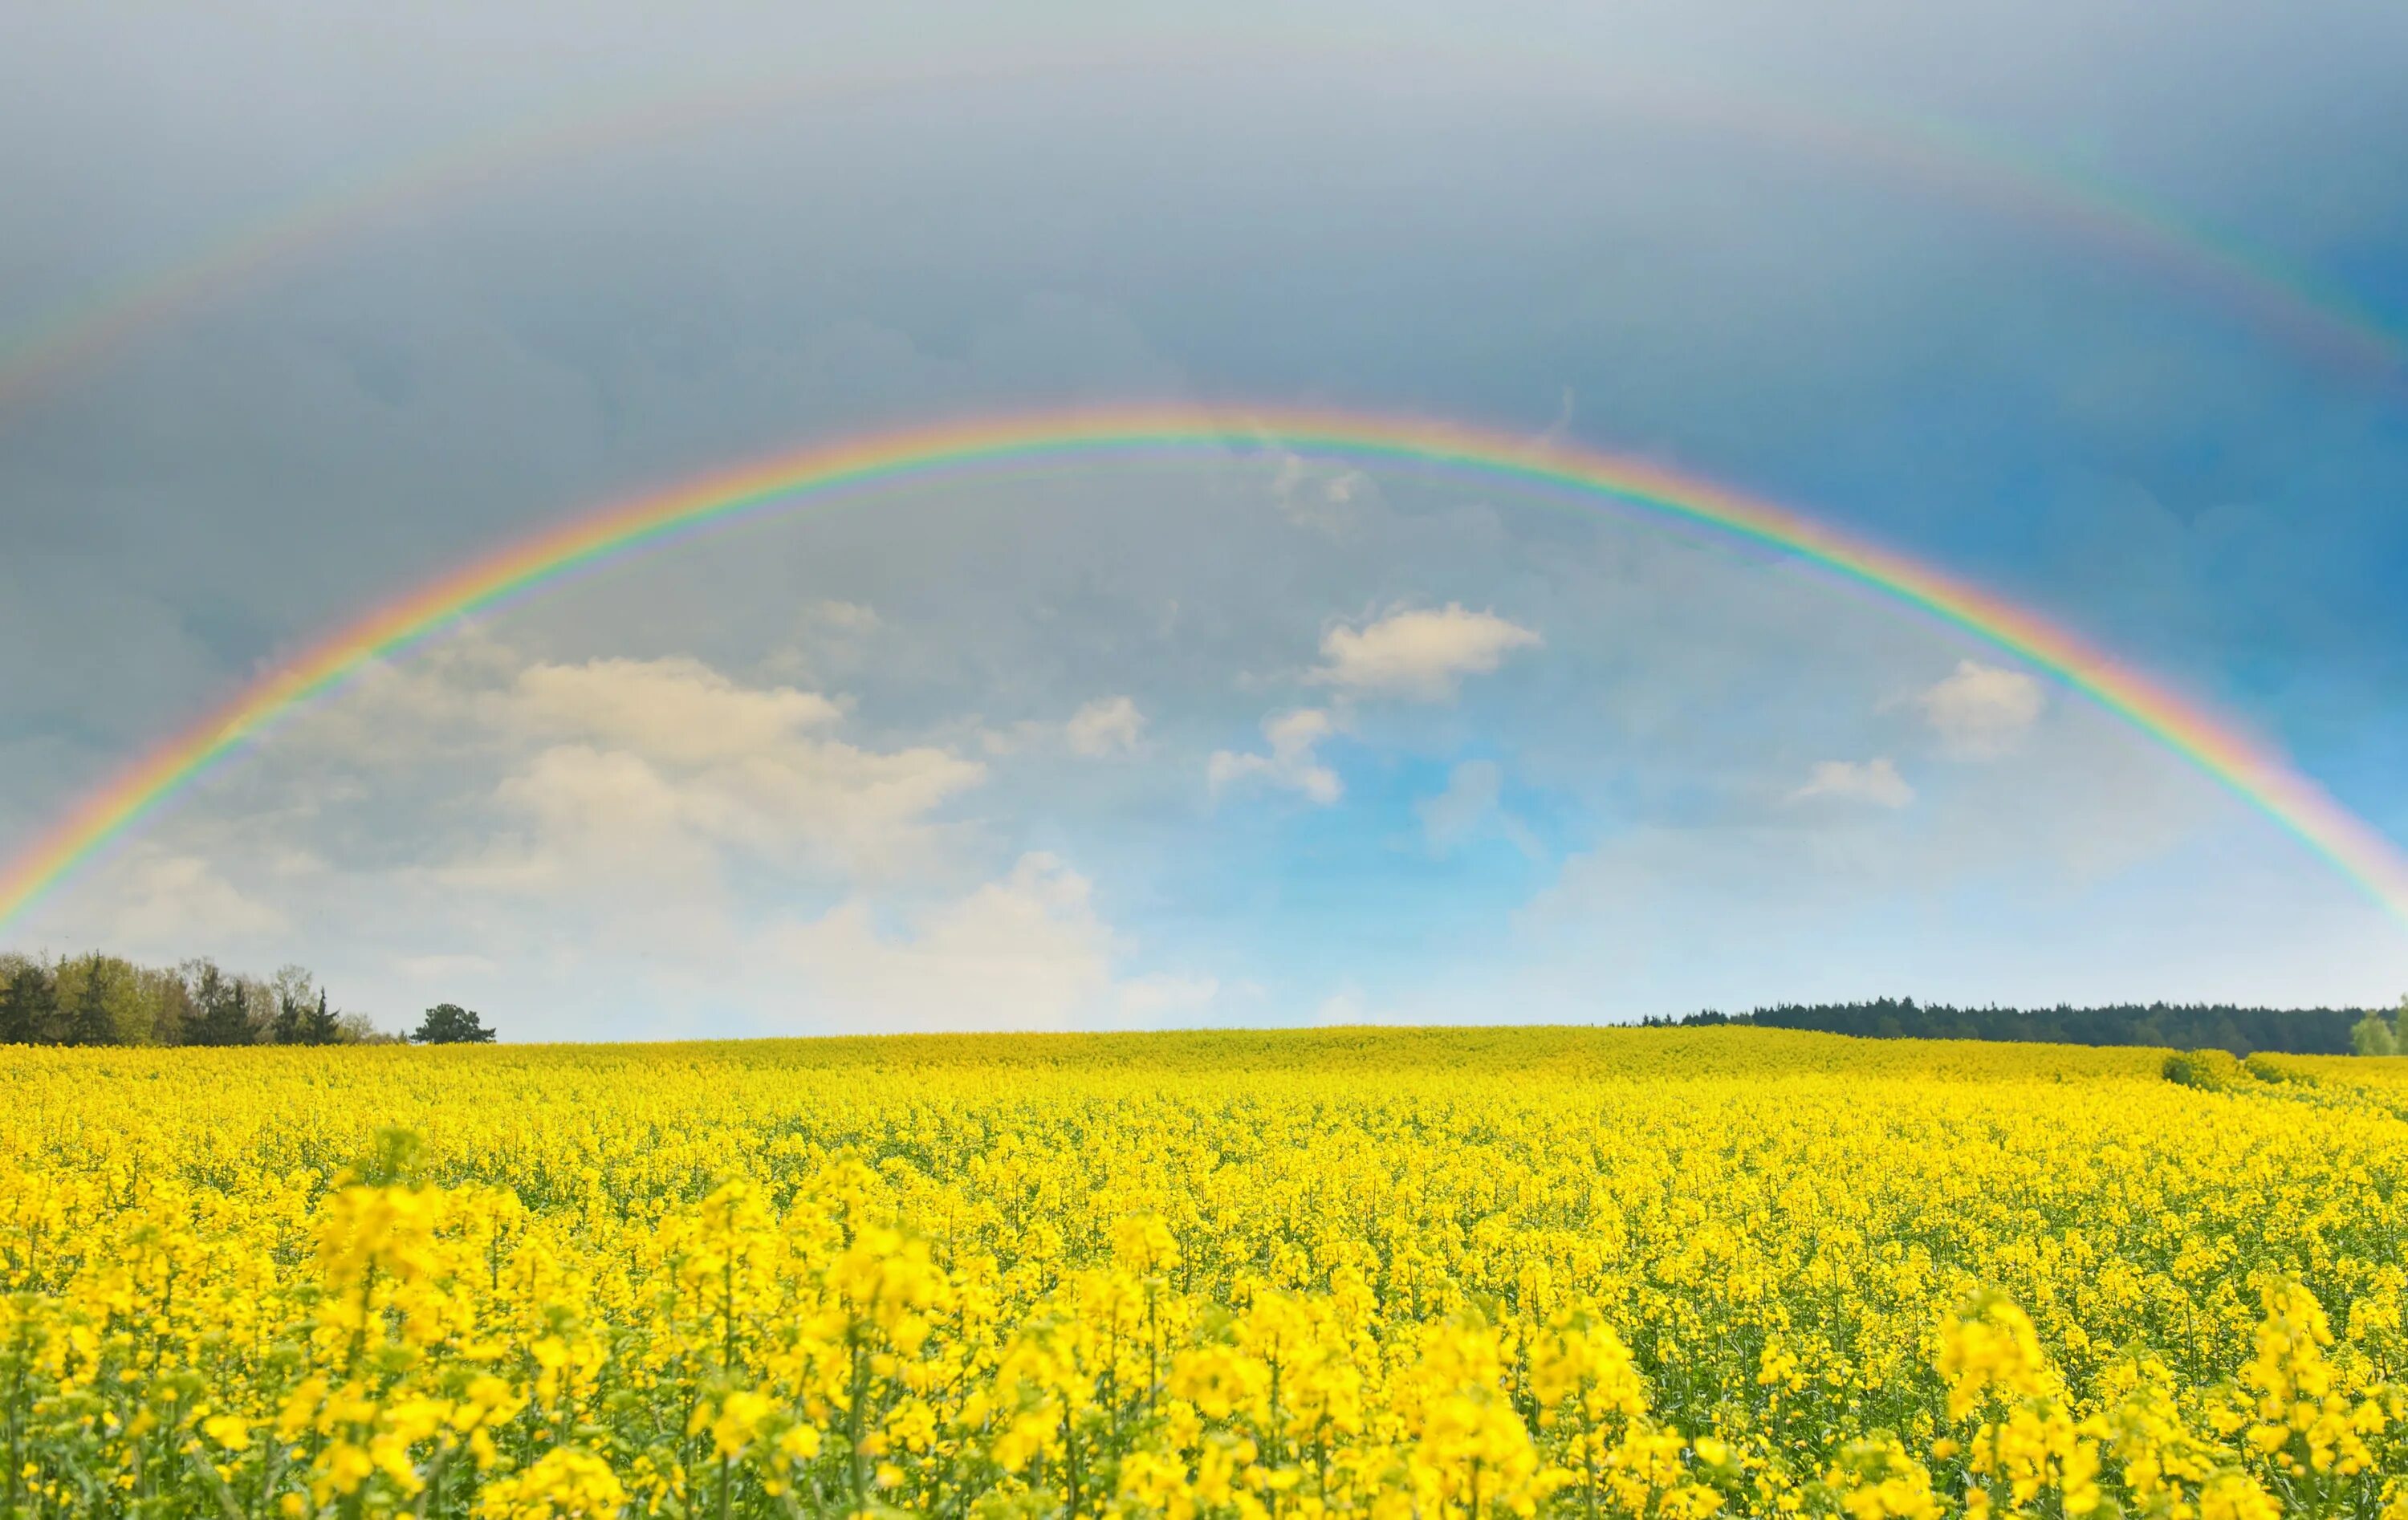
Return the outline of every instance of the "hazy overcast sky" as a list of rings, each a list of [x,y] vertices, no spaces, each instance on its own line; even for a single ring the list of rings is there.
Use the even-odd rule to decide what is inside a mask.
[[[0,28],[0,852],[14,852],[111,772],[352,616],[532,530],[686,477],[864,430],[1088,401],[1330,406],[1444,416],[1649,458],[1795,506],[2035,608],[2229,716],[2395,839],[2408,837],[2408,13],[2395,7],[1709,4],[1514,7],[904,7],[876,20],[757,6],[12,7]],[[284,724],[7,931],[17,947],[315,967],[341,1001],[398,1025],[437,998],[472,1004],[514,1038],[1371,1019],[1589,1021],[1789,998],[2387,1000],[2408,987],[2408,929],[2179,756],[2010,657],[1797,566],[1636,521],[1309,453],[1237,451],[1226,462],[948,483],[671,547],[481,620]]]

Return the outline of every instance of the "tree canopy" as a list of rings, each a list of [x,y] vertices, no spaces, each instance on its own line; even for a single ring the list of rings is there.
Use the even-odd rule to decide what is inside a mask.
[[[366,1014],[340,1011],[307,968],[287,965],[267,980],[227,969],[203,956],[172,968],[144,967],[120,957],[97,952],[53,960],[0,953],[0,1044],[136,1045],[358,1044],[390,1039]]]
[[[483,1025],[480,1014],[452,1003],[444,1003],[426,1010],[423,1023],[408,1038],[415,1043],[472,1043],[494,1042],[497,1031]]]
[[[1885,997],[1858,1003],[1776,1005],[1736,1015],[1710,1011],[1675,1019],[1648,1019],[1648,1025],[1742,1024],[1871,1038],[1941,1039],[2225,1050],[2239,1057],[2256,1054],[2351,1054],[2354,1029],[2370,1015],[2367,1010],[2289,1010],[2200,1004],[2115,1005],[2092,1008],[1964,1008]]]

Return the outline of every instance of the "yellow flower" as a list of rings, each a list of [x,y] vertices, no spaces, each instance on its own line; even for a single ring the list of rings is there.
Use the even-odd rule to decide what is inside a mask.
[[[480,1498],[477,1513],[490,1520],[553,1520],[616,1515],[628,1500],[624,1488],[607,1462],[589,1453],[571,1447],[558,1447],[543,1455],[525,1472],[491,1484]]]
[[[2057,1514],[2179,1520],[2321,1513],[2408,1520],[2408,1275],[2383,1243],[2408,1237],[2408,1190],[2396,1186],[2408,1080],[2377,1061],[2286,1059],[2279,1085],[2243,1071],[2214,1094],[2164,1082],[2147,1053],[1835,1040],[1744,1028],[1072,1037],[445,1051],[17,1051],[0,1082],[0,1408],[19,1441],[18,1502],[46,1513],[140,1499],[165,1513],[712,1513],[987,1509],[1203,1520],[1443,1520]],[[390,1122],[423,1135],[416,1151],[367,1139]]]
[[[200,1429],[212,1441],[226,1450],[236,1452],[248,1450],[251,1443],[250,1423],[238,1416],[223,1414],[203,1419]]]

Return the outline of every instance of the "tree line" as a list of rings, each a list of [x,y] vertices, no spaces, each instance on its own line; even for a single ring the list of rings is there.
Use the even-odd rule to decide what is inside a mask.
[[[120,956],[96,952],[50,960],[18,954],[0,954],[0,1043],[81,1045],[208,1045],[361,1043],[390,1040],[366,1014],[337,1011],[308,968],[291,964],[265,978],[226,970],[206,956],[169,967],[144,967]]]
[[[170,967],[148,967],[99,952],[53,959],[0,952],[0,1044],[199,1046],[364,1044],[395,1042],[405,1037],[384,1031],[366,1013],[337,1010],[308,968],[289,964],[266,978],[225,970],[206,956]],[[429,1010],[409,1040],[427,1043],[490,1042],[495,1034],[475,1012],[448,1002]]]
[[[2362,1009],[2283,1010],[2208,1004],[2129,1004],[2087,1008],[2060,1005],[2052,1009],[1966,1008],[1885,997],[1869,1001],[1835,1004],[1781,1004],[1736,1015],[1714,1011],[1642,1021],[1651,1026],[1746,1025],[1884,1039],[1937,1039],[2226,1050],[2242,1057],[2259,1053],[2304,1054],[2387,1054],[2397,1048],[2401,1033],[2381,1011]]]

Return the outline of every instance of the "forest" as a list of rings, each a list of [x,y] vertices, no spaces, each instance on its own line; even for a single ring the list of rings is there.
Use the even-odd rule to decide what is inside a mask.
[[[146,967],[122,957],[96,952],[50,960],[20,954],[0,954],[0,1044],[213,1046],[265,1044],[355,1044],[391,1040],[366,1014],[337,1011],[308,968],[289,964],[266,978],[225,970],[210,958],[191,959],[173,967]]]
[[[1967,1008],[1887,998],[1841,1004],[1780,1004],[1736,1015],[1715,1011],[1642,1021],[1652,1027],[1739,1024],[1880,1039],[1928,1039],[2225,1050],[2239,1057],[2259,1053],[2300,1054],[2393,1054],[2399,1033],[2384,1011],[2365,1009],[2283,1010],[2229,1005],[2157,1003],[2040,1009]]]
[[[12,953],[0,954],[0,1044],[208,1046],[380,1043],[406,1038],[382,1030],[365,1013],[337,1011],[308,968],[288,964],[267,978],[226,970],[207,956],[159,968],[97,952],[50,960]],[[1776,1004],[1736,1015],[1713,1010],[1640,1021],[1647,1028],[1740,1025],[1878,1039],[1955,1040],[2228,1051],[2233,1054],[2394,1054],[2408,1033],[2408,998],[2396,1020],[2374,1009],[2277,1009],[2227,1005],[2155,1003],[2040,1009],[1966,1007],[1886,997],[1851,1004]],[[410,1040],[437,1043],[488,1041],[494,1033],[474,1013],[448,1002],[430,1010]]]

